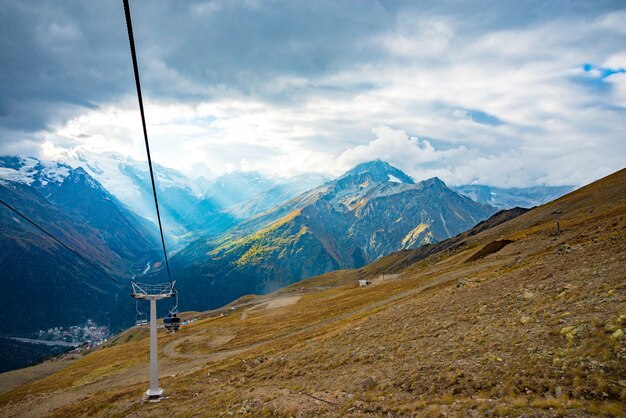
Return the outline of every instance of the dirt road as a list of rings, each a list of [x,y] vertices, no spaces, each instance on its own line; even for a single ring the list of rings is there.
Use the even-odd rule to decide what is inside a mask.
[[[181,353],[176,350],[181,344],[203,332],[202,330],[188,336],[170,342],[162,349],[165,356],[172,359],[201,360],[204,362],[216,361],[221,360],[247,352],[267,344],[281,340],[291,338],[309,332],[316,331],[325,327],[344,320],[354,316],[360,315],[404,299],[410,298],[424,291],[449,282],[457,281],[462,277],[471,273],[475,270],[484,269],[484,265],[475,269],[469,268],[462,270],[462,273],[447,275],[421,286],[389,297],[331,318],[306,326],[302,328],[254,343],[243,347],[203,354],[195,353]],[[496,268],[506,263],[502,262],[492,264],[492,267]]]

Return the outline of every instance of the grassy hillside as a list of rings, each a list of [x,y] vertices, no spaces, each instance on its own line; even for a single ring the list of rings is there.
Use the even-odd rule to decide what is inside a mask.
[[[430,249],[398,252],[360,270],[337,271],[298,283],[267,296],[248,296],[219,311],[186,314],[198,319],[175,335],[160,333],[161,384],[169,398],[153,405],[140,400],[148,384],[148,345],[146,329],[132,329],[118,336],[110,345],[71,362],[60,370],[29,372],[36,377],[10,388],[0,375],[0,415],[107,416],[202,416],[209,415],[293,416],[297,414],[323,416],[521,416],[625,416],[626,395],[626,169],[503,223],[494,221]],[[553,210],[561,210],[561,234],[557,236]],[[356,278],[369,278],[371,286],[358,288]],[[497,216],[507,219],[514,215],[505,212]]]

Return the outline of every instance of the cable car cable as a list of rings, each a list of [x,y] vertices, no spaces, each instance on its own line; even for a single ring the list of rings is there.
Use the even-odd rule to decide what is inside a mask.
[[[52,239],[71,252],[84,262],[97,270],[108,278],[116,283],[116,284],[121,285],[122,283],[107,273],[95,264],[91,262],[74,250],[33,221],[13,207],[7,203],[0,199],[0,203],[1,203],[9,209],[25,220]]]
[[[155,182],[155,178],[153,170],[148,138],[145,117],[137,60],[131,19],[130,8],[128,0],[123,0],[126,21],[129,41],[136,85],[137,94],[142,122],[143,132],[147,155],[150,174],[154,198],[155,203],[160,234],[168,278],[171,286],[172,282],[162,226],[156,189]]]

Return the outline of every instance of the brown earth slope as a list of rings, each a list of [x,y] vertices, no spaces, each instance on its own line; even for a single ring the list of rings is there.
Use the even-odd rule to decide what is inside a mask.
[[[0,416],[50,415],[55,416],[218,416],[222,415],[279,416],[311,415],[324,416],[626,416],[626,169],[560,199],[473,235],[467,234],[452,244],[423,258],[411,252],[399,252],[361,270],[335,272],[299,283],[266,297],[248,297],[232,305],[233,309],[192,315],[200,319],[175,334],[160,333],[161,383],[169,398],[153,404],[140,400],[147,386],[147,331],[135,329],[121,334],[109,346],[82,357],[61,370],[0,395]],[[556,236],[554,209],[561,210],[561,236]],[[373,284],[364,288],[357,288],[356,277],[369,277]],[[504,240],[513,241],[502,247],[490,243]]]

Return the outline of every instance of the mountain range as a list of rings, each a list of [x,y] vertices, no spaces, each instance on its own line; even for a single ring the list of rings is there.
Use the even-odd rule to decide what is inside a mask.
[[[82,150],[64,158],[64,162],[73,167],[81,167],[108,190],[112,194],[137,214],[151,221],[156,223],[156,214],[148,167],[145,162],[115,153],[96,154]],[[157,192],[160,198],[160,208],[166,231],[171,239],[186,232],[182,217],[197,204],[201,194],[200,186],[179,171],[154,164],[154,169],[158,179],[157,186]]]
[[[233,171],[208,180],[209,172],[205,166],[196,164],[193,169],[197,171],[198,176],[190,176],[176,170],[155,163],[153,166],[156,178],[157,193],[168,245],[177,248],[184,246],[189,238],[199,231],[216,234],[222,233],[235,224],[255,214],[284,202],[300,193],[322,184],[327,178],[319,175],[309,174],[286,179],[282,178],[270,178],[260,173],[251,171]],[[63,158],[64,162],[73,167],[81,167],[108,190],[138,215],[156,223],[156,215],[150,178],[147,163],[113,152],[99,154],[81,150]]]
[[[443,240],[466,230],[495,212],[495,207],[473,201],[449,188],[438,178],[417,182],[400,170],[382,161],[373,161],[356,166],[335,180],[312,174],[286,179],[272,179],[255,172],[233,172],[208,180],[204,176],[193,179],[178,171],[155,165],[167,246],[172,249],[172,272],[180,287],[182,309],[204,309],[226,303],[246,293],[263,293],[310,276],[342,268],[358,268],[394,251],[413,248]],[[7,291],[0,297],[0,313],[21,318],[20,322],[10,321],[0,327],[0,333],[23,334],[51,326],[76,325],[88,319],[117,328],[129,325],[134,317],[134,305],[127,295],[128,281],[145,274],[142,280],[165,280],[146,163],[115,154],[80,153],[64,162],[46,162],[30,157],[0,157],[0,197],[16,207],[122,282],[121,286],[110,281],[5,209],[0,210],[0,262]]]
[[[161,402],[141,402],[149,385],[148,327],[133,327],[112,337],[102,348],[83,354],[74,354],[30,368],[0,375],[0,416],[203,416],[212,411],[234,416],[321,416],[516,416],[624,417],[626,320],[624,309],[626,254],[626,168],[609,176],[538,208],[500,211],[487,220],[450,239],[392,253],[358,269],[338,270],[299,282],[265,295],[248,295],[213,311],[180,313],[185,323],[177,334],[158,329],[160,384],[168,398]],[[557,234],[554,210],[561,211],[561,232]]]
[[[74,168],[64,163],[47,163],[32,158],[0,157],[0,198],[20,211],[122,283],[146,270],[146,266],[157,266],[162,260],[153,225],[131,211],[82,168]],[[17,319],[0,323],[0,333],[26,334],[46,327],[75,325],[91,318],[103,324],[126,324],[128,320],[117,315],[130,310],[120,309],[119,294],[123,288],[82,261],[2,205],[0,212],[0,261],[3,289],[0,295],[0,316]]]
[[[461,194],[469,197],[473,200],[480,203],[488,204],[500,209],[507,209],[515,207],[519,207],[530,208],[544,204],[556,199],[574,190],[574,186],[538,186],[523,188],[500,188],[491,186],[474,184],[476,185],[467,185],[453,186],[452,189]]]
[[[448,238],[466,230],[493,214],[496,210],[490,206],[478,203],[451,190],[437,177],[417,183],[402,171],[382,161],[373,161],[358,165],[341,176],[271,209],[256,215],[237,225],[221,237],[202,237],[192,242],[172,258],[172,266],[178,272],[180,290],[189,296],[184,305],[187,309],[199,309],[222,304],[246,293],[264,293],[305,278],[338,269],[358,268],[394,251],[416,247]]]

